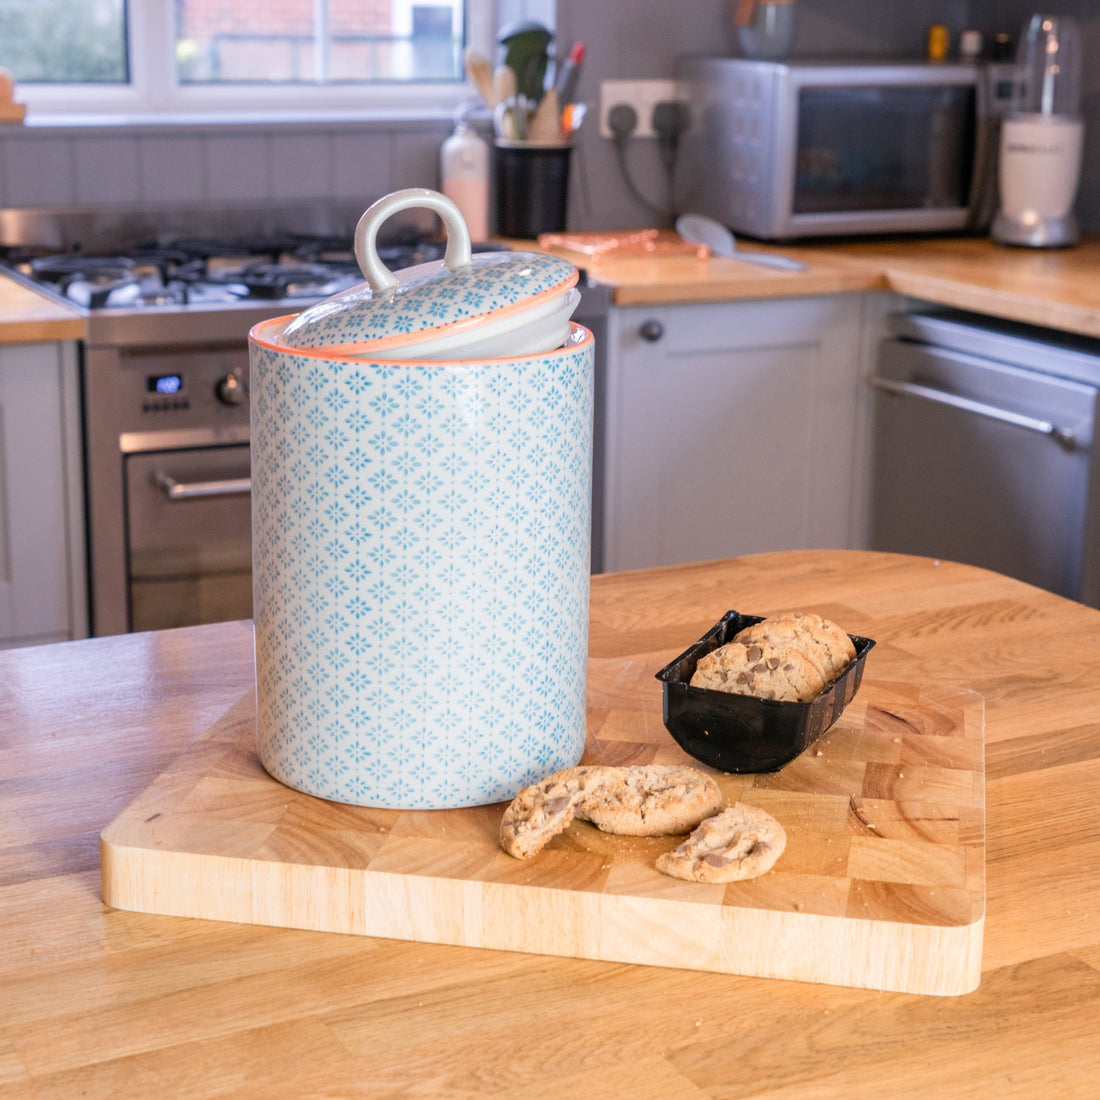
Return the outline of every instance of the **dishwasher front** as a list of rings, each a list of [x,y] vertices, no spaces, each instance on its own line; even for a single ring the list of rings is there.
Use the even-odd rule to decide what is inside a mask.
[[[877,374],[870,380],[876,391],[871,520],[871,548],[966,562],[1000,572],[1094,606],[1100,606],[1100,463],[1093,443],[1100,391],[1100,352],[1083,339],[1063,338],[1026,326],[980,321],[952,310],[926,314],[898,314],[890,319],[890,336],[882,342]]]

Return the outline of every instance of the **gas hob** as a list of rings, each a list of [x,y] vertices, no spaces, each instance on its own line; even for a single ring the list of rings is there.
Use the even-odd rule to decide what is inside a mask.
[[[352,247],[355,219],[346,212],[325,211],[326,217],[291,209],[273,212],[196,212],[171,218],[89,212],[0,212],[0,270],[49,296],[79,308],[86,316],[86,343],[123,346],[243,339],[253,324],[271,317],[297,312],[316,301],[363,281]],[[382,261],[393,271],[442,258],[446,246],[434,222],[393,220],[392,238],[378,242]],[[474,245],[475,249],[500,250],[507,246],[489,242]],[[288,226],[272,232],[270,225]]]

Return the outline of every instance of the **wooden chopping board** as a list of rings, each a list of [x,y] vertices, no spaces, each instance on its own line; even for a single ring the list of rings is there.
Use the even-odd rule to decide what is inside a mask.
[[[984,731],[982,698],[975,693],[866,680],[840,721],[802,755],[774,775],[716,775],[728,801],[743,800],[766,808],[788,831],[787,849],[774,870],[757,880],[725,885],[686,883],[657,873],[653,860],[678,839],[612,837],[578,821],[531,862],[515,860],[498,849],[497,832],[503,805],[437,812],[381,810],[330,803],[289,789],[264,773],[255,750],[254,695],[249,691],[103,831],[101,838],[102,899],[113,907],[141,912],[694,969],[938,995],[966,994],[979,984],[984,920]],[[585,763],[693,763],[663,730],[657,655],[651,662],[632,657],[597,678],[605,687],[589,698],[589,739]]]

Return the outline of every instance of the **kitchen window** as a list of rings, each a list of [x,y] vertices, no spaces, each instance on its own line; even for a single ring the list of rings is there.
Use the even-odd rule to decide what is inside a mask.
[[[0,63],[13,72],[20,98],[40,114],[207,112],[293,111],[450,106],[470,94],[463,72],[463,51],[468,44],[486,53],[491,50],[492,0],[239,0],[0,0]]]

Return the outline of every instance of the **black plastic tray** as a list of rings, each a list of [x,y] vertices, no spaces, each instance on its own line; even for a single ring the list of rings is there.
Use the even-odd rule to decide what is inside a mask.
[[[736,773],[774,772],[803,752],[837,721],[860,686],[867,652],[876,644],[870,639],[849,634],[856,651],[856,659],[815,698],[807,703],[769,700],[693,686],[688,683],[700,658],[731,640],[740,631],[764,618],[729,611],[707,634],[655,675],[663,684],[663,713],[665,726],[680,746],[694,758],[721,771]]]

